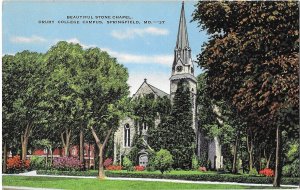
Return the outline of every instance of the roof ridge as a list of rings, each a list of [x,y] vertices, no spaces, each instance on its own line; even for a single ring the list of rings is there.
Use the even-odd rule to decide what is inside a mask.
[[[158,90],[159,90],[167,94],[168,96],[169,94],[162,90],[148,83],[147,83],[153,91],[154,91],[152,88],[152,87],[157,89]]]

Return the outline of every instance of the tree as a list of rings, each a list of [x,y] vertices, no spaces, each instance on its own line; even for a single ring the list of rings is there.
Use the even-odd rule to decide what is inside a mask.
[[[83,122],[82,119],[85,113],[83,107],[83,100],[79,95],[79,91],[81,87],[80,78],[80,66],[84,63],[83,50],[81,46],[77,44],[69,44],[66,42],[58,42],[55,46],[51,47],[51,49],[46,53],[45,58],[45,64],[48,69],[47,77],[46,90],[46,94],[48,102],[49,109],[53,118],[52,120],[55,124],[56,130],[60,131],[60,136],[64,151],[65,156],[69,156],[69,148],[74,138],[75,138],[74,133],[80,126]]]
[[[4,68],[3,73],[3,82],[4,106],[3,104],[4,122],[3,133],[5,137],[12,135],[11,133],[21,139],[22,154],[21,159],[26,161],[28,142],[33,130],[37,127],[42,127],[45,118],[42,104],[44,100],[41,94],[43,93],[44,73],[44,69],[41,63],[42,55],[34,52],[24,51],[13,56],[3,56],[3,63]]]
[[[16,124],[17,124],[14,119],[13,110],[13,104],[16,98],[17,98],[17,94],[14,93],[14,89],[17,85],[18,84],[14,82],[14,75],[10,74],[16,69],[13,62],[14,58],[14,56],[10,55],[6,55],[2,58],[3,70],[3,77],[2,82],[3,80],[2,86],[3,86],[2,90],[3,96],[2,113],[3,115],[2,132],[3,160],[3,173],[7,172],[6,164],[7,162],[7,158],[8,148],[13,146],[17,147],[17,141],[19,141],[15,138],[18,137],[18,129]]]
[[[298,131],[299,113],[298,105],[299,83],[299,77],[298,73],[299,69],[299,46],[297,41],[299,38],[299,10],[297,2],[199,2],[193,16],[193,20],[198,22],[201,27],[206,30],[211,37],[209,41],[203,45],[204,49],[198,57],[198,63],[206,70],[210,92],[216,99],[225,99],[233,105],[241,112],[248,116],[250,120],[255,121],[257,126],[268,126],[276,130],[276,164],[275,171],[274,186],[280,186],[281,170],[282,166],[281,155],[281,141],[282,131],[287,131],[294,135],[299,133],[291,131]]]
[[[174,167],[179,168],[186,169],[191,168],[191,163],[192,159],[195,149],[195,133],[192,127],[192,114],[191,95],[188,86],[181,79],[178,83],[177,89],[174,96],[172,108],[171,115],[162,126],[164,133],[162,139],[166,142],[162,142],[162,148],[166,149],[171,152],[171,153],[174,158]]]
[[[103,163],[103,158],[106,145],[111,135],[118,127],[118,121],[128,113],[128,101],[127,96],[129,93],[129,88],[127,83],[128,73],[124,66],[117,63],[116,59],[111,57],[105,52],[97,48],[92,48],[85,51],[83,55],[85,62],[81,65],[80,82],[82,86],[79,91],[81,98],[85,100],[86,110],[86,115],[85,117],[88,122],[86,127],[91,130],[93,136],[96,142],[96,144],[99,150],[99,177],[100,179],[105,177]]]
[[[68,156],[68,149],[72,141],[76,136],[72,135],[76,131],[79,133],[85,129],[90,130],[93,137],[99,150],[99,178],[104,178],[103,158],[106,145],[109,140],[111,134],[117,129],[119,119],[126,113],[127,97],[129,90],[127,83],[128,75],[127,70],[121,65],[117,63],[116,59],[111,57],[106,53],[97,48],[91,48],[84,51],[79,44],[75,44],[64,42],[59,42],[46,53],[45,62],[48,68],[48,82],[46,87],[48,95],[48,104],[56,124],[56,128],[61,129],[61,138],[65,151],[66,156]]]
[[[168,150],[162,149],[160,151],[155,154],[154,161],[154,165],[156,169],[160,170],[162,174],[166,171],[168,171],[173,168],[172,167],[174,161],[171,154]]]
[[[165,96],[166,97],[157,97],[155,101],[154,113],[159,116],[156,118],[160,120],[158,126],[149,128],[148,131],[148,143],[155,151],[159,151],[161,148],[165,148],[164,143],[166,143],[167,133],[165,125],[167,125],[168,121],[170,121],[171,107],[171,102],[169,98]]]

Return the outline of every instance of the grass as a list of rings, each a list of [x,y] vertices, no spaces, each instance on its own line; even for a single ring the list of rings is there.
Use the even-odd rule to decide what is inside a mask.
[[[88,179],[66,178],[39,177],[11,176],[3,176],[3,186],[18,186],[46,188],[71,189],[69,190],[85,190],[83,189],[93,190],[112,189],[116,190],[120,189],[125,190],[134,190],[141,189],[145,190],[166,189],[250,189],[254,187],[236,185],[211,184],[187,184],[181,183],[159,182],[133,181],[111,180]],[[269,187],[259,187],[260,188],[271,188]],[[255,187],[256,190],[258,187]]]

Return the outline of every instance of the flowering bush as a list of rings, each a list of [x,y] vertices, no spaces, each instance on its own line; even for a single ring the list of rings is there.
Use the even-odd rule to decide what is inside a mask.
[[[262,170],[258,173],[260,174],[268,177],[273,177],[274,175],[274,171],[272,169],[266,168]]]
[[[122,170],[122,166],[118,165],[110,165],[105,168],[108,170]]]
[[[73,170],[77,171],[83,168],[83,164],[78,159],[70,157],[59,157],[61,158],[56,158],[53,163],[53,168],[59,170],[71,171]]]
[[[202,172],[206,172],[207,171],[206,167],[199,167],[198,170]]]
[[[143,166],[135,166],[134,169],[136,171],[144,171],[145,169],[145,167]]]
[[[14,173],[18,171],[20,172],[26,170],[28,170],[30,167],[30,160],[21,161],[23,160],[21,160],[19,155],[17,155],[13,157],[8,159],[7,162],[7,169],[8,169],[10,173]]]
[[[104,162],[103,164],[105,168],[106,168],[111,165],[112,165],[113,161],[111,158],[107,158]]]

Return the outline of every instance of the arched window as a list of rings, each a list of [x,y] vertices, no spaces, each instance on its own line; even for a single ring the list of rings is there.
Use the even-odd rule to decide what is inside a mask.
[[[124,147],[130,147],[130,128],[129,124],[125,124],[124,129]]]

